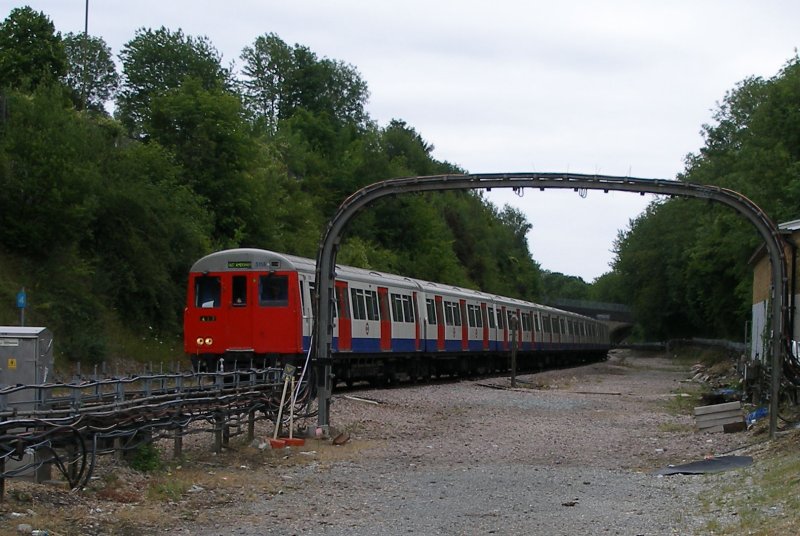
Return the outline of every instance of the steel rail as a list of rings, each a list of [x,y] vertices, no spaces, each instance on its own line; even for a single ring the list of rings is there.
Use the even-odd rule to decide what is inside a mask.
[[[509,188],[521,190],[525,188],[586,190],[619,191],[702,199],[718,202],[733,209],[754,226],[764,242],[771,262],[772,285],[771,382],[770,417],[770,438],[774,438],[776,430],[783,358],[783,342],[787,308],[785,302],[787,284],[785,255],[778,229],[766,213],[745,196],[735,191],[715,186],[689,183],[672,180],[552,172],[542,173],[527,173],[454,174],[397,178],[371,184],[355,192],[342,203],[322,234],[316,260],[316,289],[314,295],[314,361],[317,371],[318,427],[322,433],[328,433],[330,424],[330,399],[332,388],[332,354],[334,291],[336,257],[342,234],[350,220],[363,208],[380,199],[390,196],[416,192],[475,189]]]

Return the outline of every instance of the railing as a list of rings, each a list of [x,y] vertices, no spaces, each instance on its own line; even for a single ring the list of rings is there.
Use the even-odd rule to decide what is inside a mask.
[[[0,390],[0,499],[3,495],[5,479],[20,476],[37,476],[53,467],[62,473],[72,489],[80,488],[88,481],[98,455],[115,453],[120,455],[160,438],[174,438],[175,455],[180,457],[183,437],[189,433],[206,432],[214,434],[214,450],[218,453],[231,437],[244,433],[246,421],[248,438],[253,439],[255,421],[264,419],[277,420],[286,377],[284,369],[270,368],[235,372],[154,374],[113,379],[75,380],[71,382],[10,387]],[[311,394],[304,382],[286,399],[297,404],[296,415],[305,416]],[[206,426],[189,425],[206,422]]]

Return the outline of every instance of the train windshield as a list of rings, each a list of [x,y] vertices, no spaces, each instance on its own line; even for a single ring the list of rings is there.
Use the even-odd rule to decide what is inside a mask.
[[[284,306],[288,305],[288,276],[276,275],[260,275],[259,282],[259,304],[262,306]]]
[[[199,276],[195,278],[195,306],[201,308],[214,308],[220,306],[220,299],[221,291],[220,278],[216,276]]]

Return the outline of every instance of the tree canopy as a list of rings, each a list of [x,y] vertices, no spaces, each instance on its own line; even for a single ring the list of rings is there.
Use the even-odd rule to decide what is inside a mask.
[[[691,335],[740,338],[751,309],[752,268],[748,262],[760,240],[751,225],[730,210],[696,201],[669,199],[656,202],[617,239],[614,273],[618,275],[616,284],[605,290],[632,303],[641,322],[641,336],[645,338],[663,338]],[[687,155],[685,171],[679,177],[682,181],[726,187],[746,195],[778,222],[797,219],[800,214],[800,113],[800,60],[795,56],[771,79],[749,77],[727,93],[714,113],[714,123],[702,126],[705,143],[698,153]]]
[[[0,269],[0,297],[10,297],[22,285],[29,289],[29,320],[51,326],[59,335],[58,353],[71,359],[94,360],[125,352],[119,327],[177,350],[188,269],[197,258],[218,248],[258,247],[313,257],[325,223],[346,197],[362,186],[391,177],[459,172],[458,166],[435,159],[433,146],[401,118],[380,127],[366,114],[367,86],[354,66],[322,56],[301,45],[290,46],[268,32],[243,49],[241,72],[225,66],[210,40],[166,28],[140,29],[119,53],[123,71],[118,75],[106,43],[99,37],[68,34],[62,38],[43,14],[15,9],[0,29],[0,39],[35,30],[36,41],[1,49],[0,64],[13,82],[3,89],[7,115],[0,125]],[[526,235],[530,226],[521,213],[508,207],[499,210],[477,193],[452,192],[405,196],[387,200],[363,212],[346,233],[339,262],[532,299],[539,291],[539,270],[528,249]],[[0,307],[0,321],[13,322],[13,309]],[[114,118],[104,112],[113,98]]]

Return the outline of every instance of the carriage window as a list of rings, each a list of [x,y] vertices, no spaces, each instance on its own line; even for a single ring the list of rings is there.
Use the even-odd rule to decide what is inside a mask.
[[[540,323],[539,315],[535,313],[534,312],[533,317],[535,330],[536,332],[540,332],[542,331]]]
[[[506,311],[507,319],[507,324],[509,327],[509,329],[512,329],[513,324],[512,320],[515,316],[515,314],[512,310],[508,310]],[[518,325],[517,328],[519,327]]]
[[[220,306],[220,299],[221,291],[220,278],[215,276],[199,276],[195,278],[195,306],[202,308],[212,308]]]
[[[496,310],[497,316],[497,320],[498,328],[503,329],[505,328],[505,326],[503,314],[502,309],[498,309]]]
[[[467,308],[468,323],[469,327],[476,327],[477,323],[476,318],[476,307],[473,305],[468,305]]]
[[[444,303],[446,324],[449,325],[460,326],[462,322],[461,319],[461,314],[458,303],[445,301]]]
[[[365,301],[364,290],[361,289],[351,288],[352,308],[353,318],[357,320],[366,320],[366,310]]]
[[[433,299],[426,299],[426,304],[428,324],[435,325],[438,323],[437,320],[435,304]]]
[[[400,322],[407,322],[409,323],[414,322],[414,313],[412,307],[411,296],[395,294],[391,294],[392,304],[392,313],[395,321]]]
[[[544,316],[542,320],[543,322],[544,333],[551,333],[552,331],[551,322],[551,318],[548,316]]]
[[[367,320],[378,320],[380,319],[378,311],[378,297],[376,291],[368,290],[364,291],[366,306]]]
[[[241,276],[233,276],[232,281],[232,305],[238,307],[243,307],[247,305],[247,276],[239,275]]]
[[[487,320],[488,320],[489,327],[493,329],[496,328],[496,320],[495,311],[492,307],[487,310],[488,316]]]
[[[288,276],[271,275],[263,275],[259,277],[259,304],[262,306],[284,306],[288,305]]]
[[[523,331],[527,332],[531,331],[531,322],[530,313],[524,313],[524,311],[521,315],[521,322]]]

